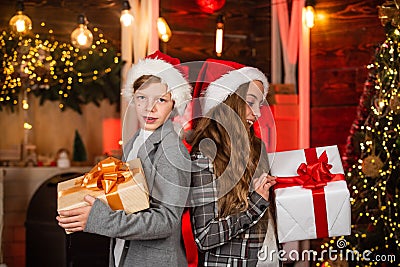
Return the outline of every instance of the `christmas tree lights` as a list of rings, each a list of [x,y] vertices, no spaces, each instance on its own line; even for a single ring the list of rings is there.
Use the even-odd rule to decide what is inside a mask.
[[[370,250],[369,259],[347,260],[351,266],[400,266],[400,226],[399,222],[400,160],[400,51],[399,43],[400,39],[399,10],[397,5],[388,5],[391,1],[387,1],[384,6],[380,7],[380,15],[386,31],[386,39],[376,51],[374,62],[368,66],[369,74],[358,109],[357,117],[352,126],[347,146],[347,151],[344,158],[347,169],[347,177],[352,195],[351,199],[352,211],[352,235],[347,237],[333,238],[321,245],[321,249],[337,249],[335,241],[342,238],[348,241],[348,245],[345,249],[360,253]],[[386,262],[379,262],[378,258],[385,255]],[[316,264],[318,266],[327,266],[325,262]]]

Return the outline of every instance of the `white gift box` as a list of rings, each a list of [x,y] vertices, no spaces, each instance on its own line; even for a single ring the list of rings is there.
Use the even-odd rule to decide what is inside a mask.
[[[351,215],[350,194],[345,180],[343,167],[337,146],[327,146],[314,148],[272,153],[267,154],[271,165],[271,175],[278,177],[278,182],[275,186],[275,190],[277,211],[277,218],[278,238],[280,243],[302,240],[347,235],[351,234]],[[307,174],[314,173],[311,175],[303,175],[301,180],[298,171],[299,167],[304,170],[309,170]],[[315,176],[319,175],[316,169],[322,170],[325,174],[321,176],[322,180]]]

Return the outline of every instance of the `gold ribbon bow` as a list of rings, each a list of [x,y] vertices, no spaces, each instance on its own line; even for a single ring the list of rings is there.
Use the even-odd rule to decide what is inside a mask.
[[[132,175],[127,165],[120,160],[112,157],[108,157],[100,162],[87,173],[84,176],[81,186],[90,189],[97,189],[104,190],[105,193],[108,194],[116,189],[117,184],[127,181],[130,178],[132,178]]]
[[[81,188],[82,187],[93,190],[104,190],[109,206],[114,210],[123,210],[123,204],[117,191],[118,184],[125,182],[132,178],[132,174],[130,171],[128,166],[120,160],[112,157],[108,157],[100,162],[87,173],[85,174],[81,184]],[[140,171],[138,170],[134,170],[134,174]]]

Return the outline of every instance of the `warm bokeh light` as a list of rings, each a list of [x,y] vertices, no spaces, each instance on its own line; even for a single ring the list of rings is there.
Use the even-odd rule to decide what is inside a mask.
[[[87,24],[88,24],[86,17],[84,15],[80,14],[79,16],[78,14],[78,26],[71,34],[71,42],[74,47],[81,49],[86,49],[91,48],[91,46],[94,50],[96,48],[92,46],[93,40],[93,35],[91,31],[87,28]],[[97,28],[92,29],[96,32]]]
[[[224,26],[224,19],[223,15],[219,15],[217,19],[216,29],[215,46],[215,51],[218,57],[222,55],[223,47]]]
[[[81,49],[85,49],[91,47],[93,40],[93,36],[90,30],[88,30],[86,25],[82,24],[80,24],[71,34],[71,41],[74,46]]]
[[[24,124],[24,129],[29,130],[30,130],[34,127],[32,125],[26,122]]]
[[[29,109],[29,105],[27,100],[25,98],[22,102],[22,107],[24,110],[28,110]]]
[[[164,42],[168,42],[170,39],[172,35],[170,28],[166,21],[163,17],[159,17],[157,21],[157,26],[159,38]]]
[[[216,43],[215,50],[218,56],[221,56],[222,52],[223,42],[223,29],[217,29],[216,32]]]
[[[313,7],[311,6],[306,6],[304,12],[303,11],[304,21],[305,25],[309,28],[313,28],[315,24],[315,11]]]
[[[123,10],[121,13],[120,22],[121,22],[123,26],[127,27],[131,25],[132,25],[133,21],[134,21],[134,17],[132,15],[129,10]]]
[[[24,14],[23,13],[22,11],[18,11],[16,15],[15,15],[10,19],[9,24],[11,28],[11,30],[15,33],[21,34],[25,34],[29,32],[32,28],[32,22],[30,18]]]

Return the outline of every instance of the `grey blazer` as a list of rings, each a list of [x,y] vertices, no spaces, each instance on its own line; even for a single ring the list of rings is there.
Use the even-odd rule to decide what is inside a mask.
[[[122,211],[114,211],[101,201],[96,199],[90,213],[84,231],[112,237],[110,251],[110,266],[114,266],[114,259],[113,252],[116,238],[128,240],[129,248],[125,248],[119,265],[132,267],[136,266],[145,267],[162,266],[177,267],[187,266],[186,258],[181,229],[181,217],[188,198],[188,191],[190,184],[190,158],[186,148],[173,129],[173,123],[169,120],[151,134],[138,151],[138,156],[141,160],[147,181],[150,195],[150,209],[127,215]],[[137,132],[125,147],[130,148],[137,137]],[[130,154],[128,150],[125,154]]]

